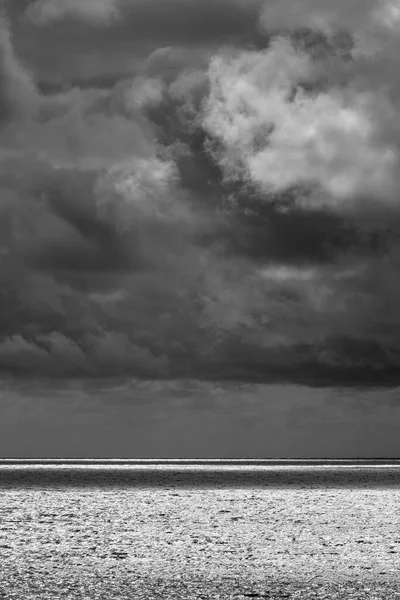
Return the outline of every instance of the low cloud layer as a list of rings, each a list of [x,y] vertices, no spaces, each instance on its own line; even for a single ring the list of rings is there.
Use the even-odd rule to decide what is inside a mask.
[[[0,384],[0,450],[3,456],[19,458],[57,457],[78,458],[182,458],[252,458],[256,457],[349,458],[356,456],[369,458],[397,456],[400,413],[397,390],[312,389],[295,385],[271,385],[224,382],[116,380],[95,380],[41,381],[37,379],[21,380]]]
[[[38,0],[30,3],[20,0],[9,7],[0,29],[0,307],[1,313],[0,370],[17,375],[168,378],[179,377],[265,381],[299,381],[316,385],[397,384],[400,370],[399,261],[400,212],[398,200],[400,91],[395,57],[400,37],[396,2],[338,3],[333,13],[330,3],[310,0],[187,2],[172,0],[168,3],[131,1],[109,2]],[[46,57],[52,37],[61,39],[53,58]],[[79,73],[69,57],[80,56]],[[99,40],[104,40],[104,58],[99,51]]]

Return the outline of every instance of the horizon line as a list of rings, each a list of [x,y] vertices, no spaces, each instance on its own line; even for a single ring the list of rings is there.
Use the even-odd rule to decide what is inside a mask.
[[[338,461],[342,462],[349,461],[399,461],[400,457],[396,456],[391,456],[385,457],[379,456],[377,457],[349,457],[345,458],[341,457],[281,457],[249,458],[164,458],[154,457],[150,458],[120,457],[28,457],[0,457],[0,462],[20,461],[29,462],[41,461],[44,462],[59,462],[63,461],[74,462],[94,462],[98,461],[107,462],[180,462],[253,462],[280,461],[290,461],[294,462],[309,461]]]

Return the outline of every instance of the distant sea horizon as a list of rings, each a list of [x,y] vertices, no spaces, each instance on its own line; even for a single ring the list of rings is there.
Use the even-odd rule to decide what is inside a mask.
[[[180,487],[184,488],[199,487],[223,488],[274,487],[388,487],[400,488],[400,458],[369,458],[341,459],[329,458],[315,459],[299,458],[211,459],[119,458],[2,458],[0,462],[0,487],[60,487],[94,487],[99,486],[122,487]]]
[[[330,463],[345,464],[358,464],[393,463],[400,463],[400,457],[374,457],[336,458],[332,457],[310,458],[275,457],[265,458],[165,458],[152,457],[150,458],[120,457],[115,458],[99,457],[93,458],[81,457],[1,457],[0,464],[21,463],[42,464],[51,463],[113,463],[142,464],[234,464],[263,464],[267,465],[294,464],[326,464]]]

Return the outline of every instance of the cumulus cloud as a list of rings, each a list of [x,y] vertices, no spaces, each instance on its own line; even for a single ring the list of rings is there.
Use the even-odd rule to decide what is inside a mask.
[[[261,17],[264,27],[276,36],[267,50],[216,55],[210,65],[209,72],[211,92],[205,104],[204,126],[218,142],[216,156],[228,177],[241,177],[260,187],[266,193],[280,193],[297,186],[309,187],[308,205],[322,204],[336,207],[340,210],[351,208],[362,199],[397,203],[399,152],[399,137],[396,125],[398,110],[397,70],[394,65],[394,56],[398,55],[399,41],[397,22],[400,8],[395,0],[341,3],[333,9],[331,3],[308,0],[296,3],[289,0],[281,3],[266,2]],[[322,31],[322,38],[311,38],[311,43],[304,43],[310,29]],[[348,46],[347,39],[339,36],[344,32],[351,36],[353,42]]]
[[[394,381],[400,362],[398,262],[400,225],[397,195],[399,165],[398,90],[391,68],[379,68],[385,55],[393,56],[396,32],[373,12],[376,4],[341,3],[338,19],[326,2],[301,2],[303,13],[290,12],[291,2],[266,3],[261,21],[268,31],[257,40],[259,3],[223,0],[205,3],[170,0],[163,7],[155,2],[120,2],[123,19],[107,21],[107,27],[92,27],[87,21],[91,3],[63,3],[76,9],[73,24],[65,12],[50,13],[62,4],[45,2],[31,4],[27,16],[40,7],[50,11],[48,28],[19,17],[1,32],[2,59],[0,177],[0,307],[3,324],[0,333],[0,368],[4,372],[61,376],[240,379],[252,381],[293,380],[317,384]],[[19,57],[31,46],[37,79],[49,76],[36,57],[48,47],[49,36],[58,36],[70,51],[81,52],[79,36],[102,40],[111,54],[127,36],[138,33],[137,54],[129,47],[135,67],[108,79],[110,62],[87,61],[87,72],[100,74],[100,79],[71,80],[69,68],[60,71],[68,86],[36,87]],[[391,44],[377,44],[385,27]],[[72,29],[77,32],[77,43],[71,44]]]
[[[241,53],[238,57],[218,57],[211,63],[209,72],[211,92],[205,106],[205,127],[221,142],[222,148],[219,158],[228,176],[234,177],[238,174],[258,185],[266,192],[282,192],[297,185],[318,186],[319,202],[324,201],[342,205],[365,194],[383,199],[396,197],[397,183],[396,178],[399,156],[397,147],[380,139],[380,122],[377,109],[382,101],[380,92],[358,93],[352,90],[332,88],[325,92],[310,94],[300,85],[315,82],[318,74],[308,54],[298,51],[287,39],[279,38],[264,52]]]

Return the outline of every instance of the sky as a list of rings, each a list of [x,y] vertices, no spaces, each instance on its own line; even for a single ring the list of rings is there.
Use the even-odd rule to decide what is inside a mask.
[[[400,47],[400,0],[307,0],[2,0],[0,24],[0,456],[139,456],[143,457],[400,456],[398,393],[400,382],[400,77],[397,70]]]

